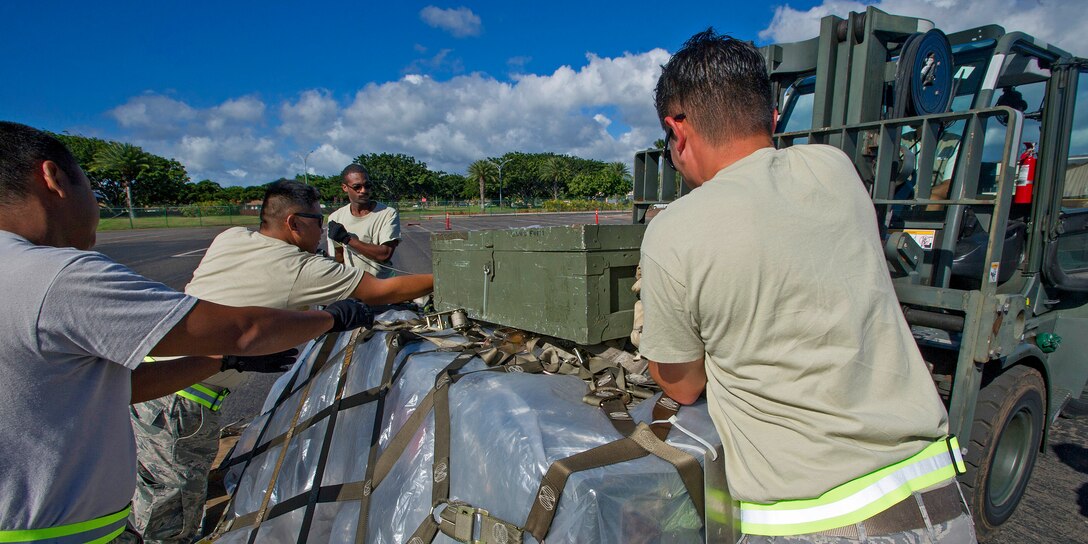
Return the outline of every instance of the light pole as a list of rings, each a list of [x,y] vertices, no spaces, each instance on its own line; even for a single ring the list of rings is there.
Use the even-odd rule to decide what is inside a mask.
[[[502,170],[504,165],[509,162],[513,158],[508,158],[497,163],[493,160],[489,160],[492,164],[496,164],[499,170],[499,180],[500,184],[499,191],[499,208],[501,212],[501,210],[503,203],[502,190],[503,186],[502,179]]]
[[[304,168],[304,184],[308,185],[308,158],[317,148],[311,150],[304,155],[298,153],[295,155],[303,160]]]

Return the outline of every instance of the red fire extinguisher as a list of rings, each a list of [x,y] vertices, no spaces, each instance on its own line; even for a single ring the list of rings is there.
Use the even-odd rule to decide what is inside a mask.
[[[1014,199],[1014,203],[1019,204],[1030,204],[1032,200],[1032,193],[1037,159],[1035,149],[1035,144],[1031,142],[1023,142],[1026,148],[1019,158]]]

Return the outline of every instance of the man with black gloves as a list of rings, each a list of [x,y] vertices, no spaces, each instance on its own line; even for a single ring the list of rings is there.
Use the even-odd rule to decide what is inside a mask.
[[[358,164],[350,164],[341,172],[342,188],[349,200],[349,204],[333,212],[329,217],[328,246],[337,261],[362,270],[378,278],[393,277],[393,270],[388,266],[400,240],[400,222],[397,210],[372,200],[373,186],[366,169]]]
[[[349,301],[327,311],[302,312],[252,307],[229,307],[198,299],[142,277],[101,254],[89,251],[96,239],[98,208],[91,184],[70,152],[54,136],[20,124],[0,121],[0,278],[0,298],[5,304],[0,316],[0,443],[0,541],[47,541],[104,542],[126,533],[126,520],[134,487],[136,459],[128,410],[129,401],[157,397],[157,391],[176,391],[221,370],[221,354],[256,356],[283,351],[328,331],[353,329],[366,320],[357,302]],[[161,363],[141,364],[146,355],[187,357]]]
[[[344,321],[360,322],[369,327],[374,321],[367,307],[336,302],[353,297],[375,305],[406,301],[429,293],[433,288],[432,275],[412,275],[382,280],[315,253],[323,237],[323,219],[316,188],[292,181],[270,183],[264,197],[259,230],[253,231],[243,227],[230,228],[215,238],[185,289],[187,294],[231,306],[252,305],[285,309],[299,309],[324,304]],[[244,384],[243,372],[279,372],[284,369],[269,361],[230,361],[221,373],[171,395],[132,407],[140,463],[136,494],[133,501],[133,520],[149,544],[164,542],[191,542],[197,535],[205,501],[208,473],[217,450],[220,425],[220,408],[228,392]],[[346,315],[355,311],[366,315]]]

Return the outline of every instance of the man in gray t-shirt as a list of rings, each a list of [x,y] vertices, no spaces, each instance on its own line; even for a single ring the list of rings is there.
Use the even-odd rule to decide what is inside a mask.
[[[0,477],[0,541],[104,542],[123,534],[136,471],[135,449],[126,405],[173,392],[221,370],[284,363],[291,358],[259,356],[279,352],[330,330],[357,328],[366,310],[352,301],[324,311],[296,312],[258,308],[231,308],[195,299],[146,279],[90,250],[94,244],[99,212],[90,183],[71,154],[55,137],[23,125],[0,121],[0,278],[0,298],[5,304],[0,316]],[[141,363],[148,354],[190,356],[152,366]],[[224,352],[253,357],[219,356]]]

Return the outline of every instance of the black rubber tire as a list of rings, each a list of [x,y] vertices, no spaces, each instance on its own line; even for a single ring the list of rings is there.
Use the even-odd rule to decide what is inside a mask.
[[[984,386],[980,392],[973,423],[971,439],[965,459],[967,467],[966,474],[959,476],[963,491],[971,508],[979,541],[983,542],[1012,515],[1024,495],[1040,446],[1045,418],[1046,392],[1044,381],[1038,371],[1026,366],[1018,366],[1007,370]]]

